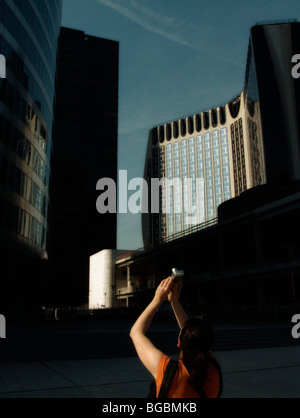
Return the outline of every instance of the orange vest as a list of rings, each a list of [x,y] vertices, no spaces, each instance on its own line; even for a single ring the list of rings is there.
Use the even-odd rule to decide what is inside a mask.
[[[189,374],[182,360],[178,360],[178,367],[169,389],[167,397],[170,398],[200,398],[199,393],[194,391],[188,381],[189,379]],[[216,368],[213,364],[209,364],[208,367],[207,381],[204,386],[204,390],[206,394],[207,398],[217,398],[218,396],[220,385],[219,376],[218,372]],[[160,390],[167,365],[171,358],[163,354],[159,363],[158,372],[156,380],[156,387],[157,397]],[[216,357],[212,355],[213,359]]]

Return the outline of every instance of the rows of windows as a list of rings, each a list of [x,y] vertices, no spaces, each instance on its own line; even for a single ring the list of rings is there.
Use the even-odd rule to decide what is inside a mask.
[[[43,20],[44,29],[48,32],[50,39],[54,39],[57,37],[57,33],[59,29],[59,24],[61,16],[61,12],[62,11],[58,10],[60,6],[61,0],[51,0],[47,1],[33,0],[33,1],[39,12]],[[22,0],[14,0],[17,4],[19,3],[23,4]],[[55,27],[55,22],[57,22],[57,27]],[[31,21],[27,19],[29,22]]]
[[[239,196],[241,193],[247,189],[247,180],[245,162],[244,146],[243,131],[242,120],[241,118],[231,125],[231,134],[232,150],[233,166],[234,180],[235,196]]]
[[[229,200],[231,197],[231,189],[230,172],[229,159],[228,138],[227,129],[223,128],[222,130],[221,128],[221,139],[222,161],[223,183],[224,197],[224,201]]]
[[[222,107],[218,109],[213,109],[210,111],[204,112],[201,114],[197,114],[193,116],[160,126],[152,130],[152,142],[155,146],[158,142],[163,143],[165,140],[170,141],[172,138],[177,139],[179,136],[184,137],[188,134],[192,135],[195,131],[200,132],[203,127],[206,131],[211,127],[216,127],[219,123],[223,126],[226,122],[226,114],[225,107]]]
[[[0,21],[9,32],[16,41],[22,50],[28,58],[34,67],[42,81],[44,85],[46,90],[53,99],[54,96],[54,91],[55,63],[51,66],[49,73],[39,51],[36,47],[29,35],[25,30],[22,24],[4,0],[0,0]],[[4,52],[1,53],[6,56]]]
[[[61,10],[62,0],[46,0],[42,1],[38,0],[31,0],[34,4],[40,14],[43,21],[43,25],[42,30],[47,32],[50,39],[50,43],[51,45],[51,40],[55,41],[55,47],[58,34],[60,29],[61,15]],[[26,2],[24,6],[24,1],[20,0],[14,0],[14,1],[29,23],[30,23],[32,18],[33,8],[26,10]],[[54,55],[54,62],[56,59],[56,52],[55,48],[53,49]],[[40,20],[40,16],[37,19],[38,23]]]
[[[168,212],[167,220],[168,236],[173,235],[174,233],[174,218],[173,211],[174,213],[173,200],[173,189],[172,186],[168,192],[168,196],[166,196],[167,202],[167,214]],[[172,144],[168,144],[166,148],[166,177],[170,183],[173,179],[173,148]]]
[[[23,198],[39,211],[46,218],[47,202],[46,197],[40,188],[34,183],[32,179],[28,177],[25,173],[13,164],[6,159],[2,157],[0,160],[0,183],[9,188],[18,195]]]
[[[205,222],[206,217],[205,210],[205,191],[204,180],[205,176],[204,171],[204,153],[202,135],[198,135],[196,139],[197,153],[197,181],[198,203],[198,217],[199,223],[201,223]]]
[[[48,8],[49,12],[55,21],[56,18],[57,24],[59,24],[61,16],[62,0],[44,0],[44,2],[42,2],[39,0],[32,0],[35,4],[44,3],[45,3],[43,7]],[[42,15],[43,15],[42,9],[44,8],[39,6],[39,9]]]
[[[28,166],[34,170],[34,171],[45,185],[48,185],[49,175],[49,170],[47,167],[45,162],[31,142],[18,130],[13,126],[9,120],[0,115],[0,142],[2,142],[19,156]]]
[[[187,182],[188,177],[189,179],[188,165],[187,144],[187,140],[182,140],[181,143],[181,168],[182,190],[182,196],[183,202],[182,200],[184,218],[183,219],[183,230],[187,229],[189,226],[188,212],[189,210],[189,188]]]
[[[39,222],[32,216],[28,213],[10,202],[0,199],[0,226],[8,229],[40,246],[41,248],[46,249],[46,231],[43,225]]]
[[[175,233],[181,232],[182,228],[182,216],[181,195],[182,189],[181,191],[180,172],[180,167],[179,142],[175,142],[173,145],[173,153],[174,175],[174,201],[175,223]]]
[[[22,86],[31,97],[34,102],[40,110],[50,130],[52,129],[52,105],[51,98],[46,99],[42,90],[30,71],[21,58],[5,39],[0,36],[0,42],[1,54],[5,56],[6,60],[6,68],[15,76]],[[19,93],[15,92],[15,100],[12,95],[12,100],[16,103],[15,106],[24,101],[23,97]],[[1,89],[6,88],[6,83],[9,87],[9,83],[7,79],[0,79]],[[19,112],[21,120],[25,117],[21,107]],[[10,87],[15,91],[15,87]]]
[[[222,202],[231,198],[227,129],[223,127],[220,131],[218,130],[177,142],[171,143],[166,146],[166,176],[169,181],[169,187],[165,199],[167,202],[167,222],[168,236],[188,229],[190,226],[210,220],[216,217],[217,208]]]
[[[220,140],[219,131],[214,131],[212,136],[214,137],[212,138],[213,144],[213,149],[214,171],[214,182],[215,198],[215,202],[217,208],[222,202],[222,187],[223,189],[222,180],[221,168],[220,151]]]
[[[49,182],[49,170],[47,166],[51,150],[50,144],[52,125],[57,41],[60,29],[61,7],[61,0],[0,0],[0,52],[6,59],[7,79],[0,79],[0,93],[1,109],[5,107],[5,113],[0,115],[0,146],[2,155],[0,159],[0,184],[5,186],[8,196],[13,195],[9,191],[17,194],[28,209],[26,211],[8,201],[0,200],[0,224],[45,249],[46,239],[46,229],[38,215],[39,222],[33,215],[38,212],[46,219],[48,203],[46,192],[47,188],[43,186],[33,173],[34,172],[46,187]],[[26,168],[20,159],[27,164],[31,170]]]
[[[164,188],[160,186],[159,191],[159,196],[160,214],[154,214],[152,218],[153,220],[153,224],[154,238],[155,242],[159,242],[159,240],[163,241],[166,237],[167,230],[166,221],[166,192]],[[158,161],[155,165],[155,159],[153,162],[153,166],[152,177],[156,178],[160,178],[165,177],[165,145],[159,148],[154,148],[152,153],[154,158]],[[159,163],[158,160],[158,154],[159,156]]]
[[[47,152],[47,132],[38,116],[31,107],[26,102],[7,80],[0,80],[0,101],[7,105],[7,107],[13,111],[14,113],[27,127],[38,142],[46,154]]]
[[[257,186],[265,183],[265,176],[263,160],[263,149],[260,134],[256,123],[248,117],[248,131],[250,146],[251,165],[252,185]]]
[[[185,223],[184,228],[197,224],[197,206],[196,183],[196,152],[194,139],[193,137],[189,139],[188,143],[189,145],[189,152],[188,156],[189,162],[189,171],[188,176],[189,180],[189,184],[185,184],[187,194],[186,198],[187,202],[187,206],[185,212]],[[189,191],[189,196],[188,194]]]
[[[204,143],[205,159],[204,157],[205,165],[205,172],[206,192],[207,214],[207,219],[209,220],[214,218],[214,207],[214,201],[213,178],[213,173],[212,169],[213,167],[211,149],[211,135],[212,134],[208,133],[204,135]]]
[[[39,20],[30,3],[31,2],[24,2],[24,0],[14,0],[14,4],[15,3],[30,26],[37,39],[44,54],[47,60],[51,73],[55,72],[56,66],[56,52],[53,48],[53,46],[48,40],[45,34],[45,28],[41,24]],[[55,39],[55,34],[52,26],[52,39]],[[48,21],[47,30],[51,27]],[[46,23],[50,16],[48,15],[45,22]],[[42,2],[36,2],[37,4]]]
[[[158,160],[159,156],[158,152],[158,148],[153,148],[152,151],[152,159],[148,161],[151,165],[149,167],[148,176],[151,177],[151,175],[156,178],[158,177]]]

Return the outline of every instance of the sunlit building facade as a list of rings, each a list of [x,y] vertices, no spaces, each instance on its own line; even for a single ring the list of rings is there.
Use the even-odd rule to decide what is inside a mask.
[[[159,202],[159,211],[151,213],[151,200],[154,194],[149,192],[149,213],[144,213],[142,217],[144,245],[162,243],[218,222],[218,208],[223,202],[239,196],[248,189],[265,184],[288,182],[300,179],[299,170],[300,164],[299,145],[299,83],[291,76],[291,57],[299,51],[299,22],[287,22],[273,24],[257,25],[251,29],[244,87],[243,91],[226,104],[162,124],[150,130],[146,157],[144,177],[149,184],[154,177],[160,180],[159,194],[157,198]]]
[[[249,127],[247,123],[244,92],[227,104],[154,128],[150,131],[146,170],[145,177],[149,182],[152,177],[165,178],[165,183],[160,186],[160,212],[144,216],[144,237],[148,235],[146,242],[162,242],[174,238],[180,234],[186,234],[205,224],[214,222],[217,218],[219,205],[225,201],[240,195],[244,191],[265,181],[263,150],[261,145],[255,156],[249,140]],[[254,158],[259,160],[255,165]]]
[[[5,299],[2,306],[8,305],[11,309],[16,311],[16,306],[20,306],[18,298],[25,300],[27,294],[29,299],[33,298],[41,283],[35,281],[34,276],[38,276],[36,280],[41,280],[41,273],[38,269],[40,261],[47,258],[46,239],[48,227],[47,219],[49,196],[48,192],[52,143],[53,106],[55,94],[55,80],[57,44],[61,20],[62,0],[0,0],[0,52],[6,59],[6,78],[1,78],[0,83],[0,233],[1,296]]]

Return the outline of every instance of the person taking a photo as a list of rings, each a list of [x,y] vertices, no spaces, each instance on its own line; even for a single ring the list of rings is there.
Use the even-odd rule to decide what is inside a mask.
[[[159,393],[167,366],[171,359],[151,342],[146,333],[157,311],[167,298],[171,304],[172,308],[180,329],[177,346],[179,349],[179,357],[177,369],[167,393],[167,398],[216,398],[220,396],[222,389],[222,377],[220,367],[216,357],[211,350],[213,339],[213,330],[211,324],[203,317],[199,317],[189,318],[179,300],[182,287],[182,280],[175,284],[172,276],[162,280],[158,287],[152,300],[133,325],[130,332],[130,336],[132,340],[139,358],[143,364],[153,377],[156,383],[156,396]]]

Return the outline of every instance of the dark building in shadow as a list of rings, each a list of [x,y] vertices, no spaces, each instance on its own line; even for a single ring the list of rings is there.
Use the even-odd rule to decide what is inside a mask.
[[[281,190],[264,185],[245,192],[239,197],[219,205],[218,222],[213,225],[207,225],[201,230],[196,229],[188,235],[181,234],[168,242],[151,246],[119,257],[116,263],[116,280],[121,283],[121,277],[128,276],[130,285],[127,290],[116,288],[116,306],[124,306],[122,302],[127,299],[127,306],[140,309],[153,297],[155,286],[164,278],[170,276],[172,267],[176,267],[185,271],[182,301],[186,308],[193,312],[205,312],[218,321],[235,320],[275,320],[290,319],[291,315],[299,304],[300,246],[296,231],[299,231],[300,199],[300,185],[296,184]]]
[[[35,316],[41,303],[45,278],[44,274],[47,257],[48,210],[49,194],[50,159],[52,148],[53,105],[55,93],[56,52],[61,20],[62,0],[47,2],[36,0],[30,1],[14,0],[8,1],[0,0],[0,50],[6,61],[6,71],[1,73],[0,86],[0,289],[0,310],[9,320],[27,320]]]
[[[96,190],[97,181],[101,178],[108,177],[117,181],[117,139],[118,117],[118,72],[119,46],[117,42],[87,35],[83,32],[66,28],[61,28],[59,41],[53,135],[53,150],[51,162],[52,175],[50,185],[50,196],[48,250],[49,258],[46,305],[55,307],[78,306],[88,302],[89,256],[100,249],[116,247],[116,214],[99,214],[96,209],[96,201],[99,194]]]

